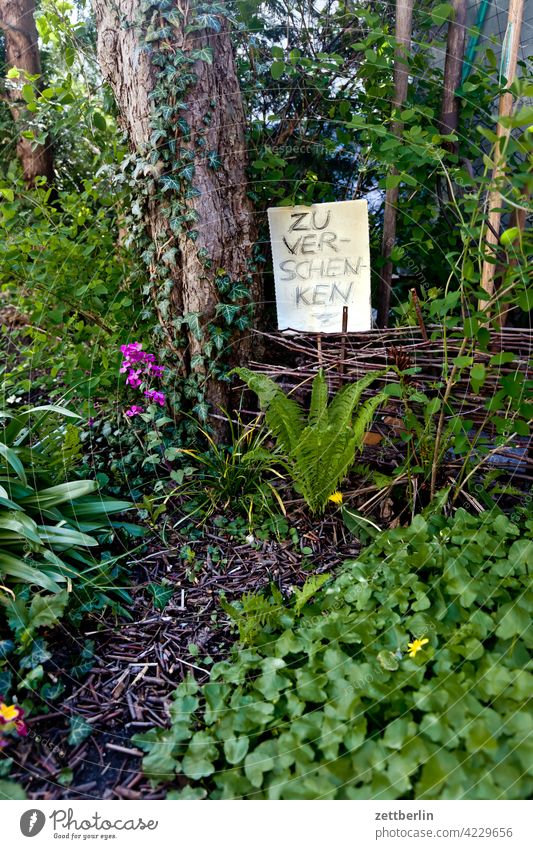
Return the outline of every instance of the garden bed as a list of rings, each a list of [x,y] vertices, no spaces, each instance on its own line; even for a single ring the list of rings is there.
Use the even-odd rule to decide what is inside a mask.
[[[78,634],[67,633],[61,626],[49,640],[55,661],[47,663],[47,672],[68,685],[60,701],[49,704],[49,713],[36,707],[28,722],[31,734],[11,751],[15,761],[10,777],[22,782],[30,799],[120,798],[165,798],[163,790],[154,791],[140,770],[140,752],[131,742],[131,736],[151,727],[167,725],[170,695],[189,672],[200,682],[208,681],[210,664],[227,656],[236,638],[235,629],[218,602],[222,593],[228,601],[238,600],[243,593],[262,591],[272,583],[287,597],[313,573],[335,573],[343,560],[356,555],[360,547],[356,539],[348,533],[338,513],[329,514],[322,522],[311,521],[302,509],[295,512],[293,526],[298,534],[298,543],[287,540],[245,542],[225,534],[213,523],[206,527],[200,539],[186,541],[195,552],[195,568],[181,556],[186,539],[176,533],[167,535],[165,543],[155,536],[147,543],[146,552],[128,563],[133,601],[129,618],[117,618],[112,614],[88,618]],[[94,642],[93,667],[78,681],[69,675],[73,659],[89,641]],[[160,583],[164,579],[175,593],[162,612],[156,609],[146,586]],[[75,746],[68,744],[72,717],[82,717],[94,730]],[[218,549],[217,563],[213,562],[213,547]]]

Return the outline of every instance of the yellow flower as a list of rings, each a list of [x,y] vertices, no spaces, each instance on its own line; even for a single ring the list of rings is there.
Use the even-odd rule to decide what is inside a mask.
[[[416,639],[409,643],[407,649],[409,656],[413,658],[416,656],[417,652],[421,650],[424,645],[429,643],[429,641],[426,637],[422,639]]]
[[[336,504],[342,504],[343,502],[343,496],[341,492],[340,491],[336,491],[331,495],[329,496],[328,500]]]
[[[13,721],[17,719],[20,713],[20,709],[14,705],[9,706],[0,701],[0,717],[5,723]]]

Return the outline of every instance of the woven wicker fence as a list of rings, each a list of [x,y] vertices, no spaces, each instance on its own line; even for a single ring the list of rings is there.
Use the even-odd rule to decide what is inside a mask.
[[[486,403],[501,387],[500,380],[502,375],[521,372],[526,380],[532,378],[533,333],[528,330],[505,328],[492,333],[488,350],[462,350],[463,339],[448,337],[445,345],[441,327],[427,327],[429,340],[425,341],[420,330],[414,326],[352,334],[317,335],[300,333],[255,333],[258,345],[265,353],[261,361],[251,362],[251,368],[273,378],[287,391],[302,399],[310,392],[312,380],[319,368],[323,368],[328,378],[330,391],[334,391],[346,382],[356,380],[368,372],[396,365],[403,369],[412,368],[418,369],[409,379],[416,388],[431,396],[440,391],[453,366],[454,359],[462,353],[473,356],[473,361],[486,365],[486,378],[477,395],[473,393],[470,382],[470,369],[462,368],[458,372],[452,395],[454,414],[467,417],[477,424],[484,422],[486,417]],[[491,359],[503,351],[514,355],[514,361],[490,367]],[[390,406],[401,416],[401,398],[390,398]],[[392,370],[380,382],[397,382],[397,376]],[[373,394],[380,383],[376,383],[366,394]]]

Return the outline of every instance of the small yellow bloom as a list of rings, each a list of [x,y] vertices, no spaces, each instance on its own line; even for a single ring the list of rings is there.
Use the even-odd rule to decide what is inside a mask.
[[[10,722],[16,720],[20,713],[20,709],[14,705],[9,706],[0,701],[0,717],[5,723]]]
[[[422,639],[416,639],[409,643],[407,650],[410,657],[414,658],[418,652],[422,649],[424,645],[429,643],[429,641],[426,637]]]
[[[341,492],[340,491],[336,491],[331,495],[329,496],[328,500],[336,504],[342,504],[343,502],[343,496]]]

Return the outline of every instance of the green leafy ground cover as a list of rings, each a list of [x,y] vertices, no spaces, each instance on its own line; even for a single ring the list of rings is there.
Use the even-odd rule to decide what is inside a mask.
[[[170,710],[171,726],[136,736],[135,741],[146,753],[142,767],[154,782],[175,782],[168,798],[353,799],[442,799],[523,798],[533,791],[530,702],[533,679],[528,651],[533,645],[533,631],[527,609],[531,602],[530,574],[533,567],[533,521],[522,530],[499,512],[473,517],[460,508],[452,519],[418,516],[410,527],[385,531],[357,560],[345,563],[341,574],[304,606],[271,603],[275,611],[264,628],[255,629],[253,645],[235,647],[229,660],[214,665],[209,682],[201,687],[191,678],[176,689]],[[412,658],[406,647],[415,640],[425,641]]]

